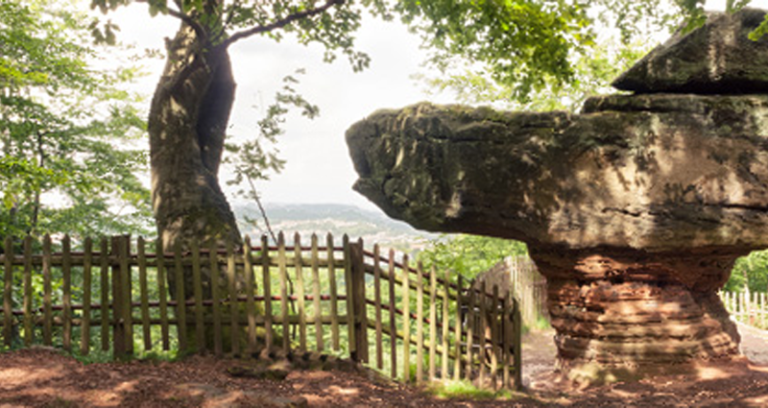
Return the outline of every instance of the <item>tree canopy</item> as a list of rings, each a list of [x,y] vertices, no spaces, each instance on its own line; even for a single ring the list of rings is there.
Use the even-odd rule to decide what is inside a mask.
[[[240,40],[257,35],[280,41],[286,35],[293,35],[301,44],[318,43],[326,48],[325,61],[332,61],[341,56],[346,57],[357,71],[369,65],[369,56],[355,47],[355,35],[365,11],[389,20],[398,17],[422,37],[425,46],[431,53],[428,63],[435,68],[445,68],[455,58],[470,61],[497,81],[514,86],[516,97],[526,97],[532,90],[542,88],[548,81],[565,82],[573,79],[572,57],[574,53],[585,52],[594,44],[595,32],[589,11],[597,6],[614,7],[616,2],[623,5],[634,3],[627,1],[577,1],[573,0],[541,1],[522,0],[512,1],[443,0],[428,1],[404,0],[395,2],[383,0],[288,0],[265,2],[260,1],[148,0],[149,14],[163,13],[176,17],[210,39],[212,45],[226,47]],[[129,0],[92,0],[92,6],[105,12],[133,2]],[[112,26],[106,25],[97,30],[98,38],[106,39],[113,35]]]
[[[523,256],[528,254],[526,244],[521,242],[488,237],[459,234],[450,236],[444,235],[437,239],[430,241],[430,245],[418,254],[418,259],[428,268],[434,267],[438,270],[450,270],[472,279],[479,274],[489,269],[505,258],[511,256]]]
[[[110,71],[96,68],[97,50],[91,46],[90,28],[84,15],[67,4],[51,0],[11,0],[0,3],[0,147],[4,155],[0,158],[0,189],[3,198],[0,207],[0,236],[65,232],[72,234],[123,233],[146,227],[148,192],[134,172],[147,166],[144,149],[123,147],[144,135],[145,124],[132,96],[119,86],[137,74],[133,67]]]

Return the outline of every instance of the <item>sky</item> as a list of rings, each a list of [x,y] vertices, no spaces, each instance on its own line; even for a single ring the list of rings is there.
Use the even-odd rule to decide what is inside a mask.
[[[290,116],[277,146],[286,164],[281,174],[273,174],[269,181],[259,181],[257,187],[264,201],[282,203],[345,203],[368,209],[377,208],[351,189],[356,177],[344,138],[345,129],[380,108],[398,108],[426,100],[438,103],[452,103],[451,97],[430,95],[411,76],[420,71],[420,64],[425,58],[425,53],[419,49],[420,39],[399,23],[366,17],[357,38],[357,48],[368,53],[371,58],[370,68],[355,74],[347,60],[340,58],[332,64],[322,63],[323,49],[319,46],[303,46],[286,37],[280,44],[265,38],[254,37],[235,43],[230,50],[237,89],[236,99],[231,118],[231,134],[237,138],[256,137],[257,121],[263,114],[262,107],[270,103],[284,76],[302,67],[307,74],[298,76],[300,83],[297,88],[306,99],[320,108],[320,116],[312,121],[297,114]],[[143,4],[122,8],[108,17],[121,26],[120,39],[126,43],[135,43],[138,48],[162,48],[165,37],[172,37],[178,26],[177,19],[161,16],[150,19]],[[149,74],[134,85],[134,89],[150,98],[165,63],[161,60],[143,61],[144,70]],[[146,30],[131,30],[136,26],[146,26]],[[232,199],[231,189],[227,195]]]
[[[427,55],[419,48],[420,39],[398,22],[386,22],[366,16],[357,37],[357,47],[371,56],[371,66],[361,73],[354,73],[345,59],[341,58],[332,64],[322,63],[322,47],[299,45],[289,37],[278,43],[264,38],[254,37],[235,43],[230,50],[237,87],[236,99],[231,118],[231,134],[237,138],[255,137],[257,133],[256,123],[281,83],[282,78],[300,68],[306,69],[297,88],[305,98],[320,107],[320,116],[312,121],[297,115],[291,115],[285,126],[286,133],[280,137],[278,147],[286,164],[282,173],[273,175],[270,180],[258,182],[257,188],[265,202],[288,203],[345,203],[372,210],[377,208],[350,188],[356,177],[344,139],[344,131],[354,123],[380,108],[398,108],[426,100],[437,103],[453,103],[451,95],[426,93],[424,84],[414,80],[413,75],[423,71],[420,65]],[[165,16],[150,18],[145,4],[135,4],[119,9],[108,16],[121,27],[120,38],[124,43],[135,43],[139,49],[148,48],[163,49],[164,37],[172,37],[178,27],[178,20]],[[148,75],[135,84],[135,90],[150,98],[165,63],[159,59],[142,62]],[[711,10],[724,10],[725,0],[715,1],[709,0],[706,7]],[[768,7],[768,1],[752,2],[757,6]],[[222,180],[229,176],[224,172]],[[231,189],[227,195],[232,199]]]

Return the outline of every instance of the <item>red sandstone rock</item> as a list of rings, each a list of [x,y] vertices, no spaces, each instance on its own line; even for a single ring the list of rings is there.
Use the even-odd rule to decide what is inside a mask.
[[[739,335],[715,293],[726,281],[736,258],[768,244],[768,94],[748,95],[750,91],[768,89],[768,79],[761,86],[736,87],[737,95],[650,94],[595,97],[586,102],[582,114],[497,112],[491,109],[421,104],[394,111],[379,111],[348,129],[346,137],[359,178],[354,187],[391,216],[430,231],[465,232],[527,241],[532,257],[549,284],[549,305],[562,367],[598,366],[595,376],[604,371],[624,372],[702,359],[728,357],[737,354]],[[752,43],[737,39],[726,44],[728,52],[748,46],[758,62],[747,71],[720,75],[708,93],[727,93],[733,83],[750,84],[767,77],[768,41]],[[744,35],[765,13],[753,10],[713,20],[687,38],[721,38],[711,34],[735,26],[732,36]],[[698,89],[706,84],[693,68],[687,78],[660,77],[652,90]],[[643,76],[656,62],[679,55],[673,46],[644,61]],[[675,43],[690,47],[689,40]],[[733,67],[734,58],[722,66]]]
[[[707,359],[732,356],[738,352],[739,336],[715,292],[692,290],[675,279],[667,261],[648,257],[650,262],[644,263],[632,256],[626,257],[609,253],[602,256],[591,254],[585,256],[579,251],[550,251],[532,252],[541,272],[549,278],[548,299],[552,325],[558,331],[557,342],[562,367],[567,368],[593,362],[609,367],[631,367],[685,362],[694,359]],[[635,280],[632,274],[626,271],[643,270],[643,280]]]

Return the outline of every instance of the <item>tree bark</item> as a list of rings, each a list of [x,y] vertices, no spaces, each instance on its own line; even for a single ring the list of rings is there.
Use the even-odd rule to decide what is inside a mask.
[[[204,245],[214,239],[221,248],[231,241],[239,249],[242,243],[234,215],[220,187],[218,175],[229,116],[234,99],[235,84],[226,47],[211,44],[206,33],[196,31],[183,23],[175,37],[167,43],[168,60],[152,101],[148,123],[150,139],[152,205],[159,235],[166,251],[171,251],[178,242],[185,251],[193,239]],[[203,272],[204,292],[210,293],[210,276],[208,271]],[[168,275],[172,297],[175,291],[174,273]],[[185,271],[185,283],[191,288],[191,271]],[[187,288],[186,293],[191,294],[192,290]]]
[[[231,241],[240,245],[241,241],[234,215],[220,187],[218,173],[229,116],[234,99],[235,85],[226,48],[213,46],[188,26],[183,23],[175,38],[168,43],[168,61],[153,98],[148,123],[149,127],[152,182],[152,202],[159,235],[165,247],[170,249],[178,240],[185,248],[192,239],[207,241],[214,239],[222,245]]]

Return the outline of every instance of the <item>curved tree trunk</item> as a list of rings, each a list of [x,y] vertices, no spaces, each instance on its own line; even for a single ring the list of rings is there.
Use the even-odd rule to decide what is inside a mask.
[[[153,208],[159,234],[166,248],[171,248],[179,240],[184,248],[193,239],[207,242],[214,239],[222,245],[228,242],[240,243],[240,236],[233,213],[219,185],[218,174],[228,120],[234,98],[235,87],[227,48],[211,46],[206,39],[201,39],[189,26],[182,24],[176,36],[168,45],[168,61],[153,98],[148,123],[150,139]]]
[[[240,248],[242,244],[235,217],[220,187],[218,173],[228,121],[234,98],[235,87],[229,58],[226,48],[213,46],[186,24],[182,24],[175,38],[168,43],[168,60],[152,101],[148,124],[150,139],[152,204],[158,231],[166,252],[171,251],[178,242],[185,251],[193,239],[205,245],[215,239],[220,248],[231,242],[235,248]],[[191,268],[185,268],[184,274],[185,293],[189,298],[193,292]],[[210,296],[210,270],[203,268],[202,279],[204,296]],[[176,298],[175,275],[168,273],[168,283],[172,298]],[[226,279],[218,279],[225,288]]]

